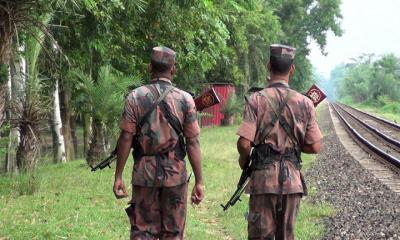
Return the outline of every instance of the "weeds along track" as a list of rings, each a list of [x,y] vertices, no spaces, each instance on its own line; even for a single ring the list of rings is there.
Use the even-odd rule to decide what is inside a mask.
[[[377,118],[361,111],[345,105],[333,104],[331,102],[331,105],[350,134],[359,144],[362,148],[375,155],[379,156],[379,158],[389,164],[390,164],[391,168],[399,172],[400,170],[400,126],[394,123],[392,123],[383,119]]]

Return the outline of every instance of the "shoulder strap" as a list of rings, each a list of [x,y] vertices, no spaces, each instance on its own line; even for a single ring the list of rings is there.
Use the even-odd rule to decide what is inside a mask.
[[[284,130],[290,139],[292,140],[296,147],[299,143],[296,138],[291,127],[287,121],[286,120],[286,119],[281,116],[279,120],[280,125]]]
[[[172,86],[168,86],[166,90],[160,95],[156,102],[153,103],[153,105],[151,105],[149,110],[144,114],[139,124],[139,125],[136,126],[140,129],[148,118],[149,118],[150,115],[161,102],[162,101],[164,100],[167,95],[173,88]]]
[[[282,115],[281,113],[279,116],[279,123],[282,128],[283,128],[287,135],[293,142],[296,146],[298,146],[298,142],[293,132],[293,128],[290,125]],[[288,99],[289,99],[295,95],[295,93],[289,90],[288,89],[288,93],[286,97]],[[286,101],[285,106],[287,102],[288,101]]]
[[[275,101],[272,100],[266,93],[262,91],[260,92],[266,99],[268,103],[272,109],[274,113],[274,115],[271,120],[271,123],[261,135],[261,139],[264,141],[268,136],[272,130],[275,125],[276,121],[280,120],[279,121],[281,125],[281,119],[283,119],[282,114],[284,109],[288,102],[294,95],[289,89],[282,103],[280,104]],[[276,90],[273,87],[274,91]]]
[[[181,135],[183,132],[183,128],[178,118],[172,113],[170,108],[168,104],[164,101],[162,101],[160,105],[160,108],[163,113],[165,117],[177,134],[177,135]]]
[[[181,123],[177,116],[173,114],[168,104],[164,101],[162,101],[160,105],[160,108],[169,124],[170,124],[178,136],[178,148],[179,149],[175,148],[175,152],[176,156],[180,159],[184,159],[186,155],[186,145],[184,136],[183,132],[183,128]]]

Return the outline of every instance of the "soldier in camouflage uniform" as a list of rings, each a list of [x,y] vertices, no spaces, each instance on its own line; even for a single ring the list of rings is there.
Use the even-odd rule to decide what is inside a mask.
[[[126,103],[120,124],[121,132],[118,142],[117,153],[118,158],[115,175],[114,193],[117,198],[128,197],[122,178],[122,173],[131,148],[133,146],[134,165],[132,181],[133,191],[131,204],[127,211],[131,224],[131,239],[183,239],[186,213],[187,187],[187,175],[184,157],[187,152],[195,177],[196,182],[191,195],[191,202],[198,205],[204,196],[201,170],[199,138],[200,129],[197,121],[195,105],[191,95],[179,89],[172,86],[171,80],[175,72],[175,51],[165,47],[156,47],[152,49],[150,69],[152,76],[150,84],[137,88],[130,92],[126,99]],[[174,129],[166,116],[168,114],[175,116],[182,130],[181,134]],[[165,107],[167,112],[162,111],[161,106]]]
[[[294,73],[295,67],[293,63],[296,49],[288,46],[275,44],[270,46],[270,59],[268,66],[270,77],[267,88],[252,94],[246,98],[243,120],[237,133],[240,137],[238,141],[238,150],[240,154],[239,163],[242,168],[248,165],[251,159],[251,166],[253,170],[247,190],[250,195],[248,222],[248,239],[294,239],[294,227],[297,214],[299,209],[300,199],[305,192],[305,184],[300,171],[300,152],[319,153],[322,136],[316,121],[316,114],[312,101],[305,96],[289,88],[288,84],[289,78]]]

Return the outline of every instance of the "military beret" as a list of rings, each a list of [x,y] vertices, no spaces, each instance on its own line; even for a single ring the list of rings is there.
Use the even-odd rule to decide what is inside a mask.
[[[289,46],[278,44],[274,44],[270,45],[270,55],[273,56],[283,56],[287,57],[291,59],[294,59],[296,51],[296,48]]]
[[[173,50],[167,47],[163,47],[159,46],[158,47],[154,47],[152,50],[151,56],[151,60],[155,62],[164,64],[168,65],[172,65],[175,64],[175,60],[176,54]]]

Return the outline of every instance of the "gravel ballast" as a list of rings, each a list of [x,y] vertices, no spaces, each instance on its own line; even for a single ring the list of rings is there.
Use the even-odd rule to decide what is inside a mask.
[[[315,164],[309,169],[305,173],[309,185],[317,188],[317,194],[309,198],[313,202],[326,202],[332,204],[336,210],[336,214],[324,220],[326,228],[326,233],[323,239],[400,239],[400,196],[392,191],[373,176],[369,171],[364,169],[345,149],[336,135],[330,114],[327,108],[319,112],[319,125],[324,134],[323,144],[322,149]]]

